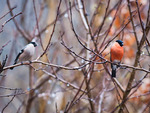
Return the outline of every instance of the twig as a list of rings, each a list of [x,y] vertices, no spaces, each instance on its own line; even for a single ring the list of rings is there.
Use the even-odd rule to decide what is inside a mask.
[[[6,104],[4,108],[3,108],[1,113],[5,112],[4,111],[13,100],[14,99],[16,95],[14,95],[10,101]],[[16,92],[16,91],[15,90],[15,92]]]
[[[100,53],[102,53],[108,46],[115,38],[116,40],[116,37],[118,37],[122,31],[126,28],[131,21],[131,19],[129,19],[126,23],[119,31],[112,39],[108,41],[103,49],[103,51],[102,49]],[[134,15],[131,16],[135,17],[137,12],[136,11]]]
[[[4,47],[8,45],[11,41],[10,40],[0,48],[0,56],[2,54],[3,50]]]
[[[127,0],[128,4],[129,14],[130,12],[130,17],[132,25],[133,31],[136,41],[137,45],[139,45],[138,37],[137,36],[136,30],[135,27],[136,29],[132,15],[131,6],[130,0]]]
[[[29,41],[30,41],[30,37],[29,34],[28,34],[23,30],[20,28],[16,20],[14,18],[13,21],[17,29],[22,35],[24,37]],[[7,4],[10,11],[11,16],[14,16],[13,11],[12,13],[11,8],[9,0],[7,0]]]
[[[76,86],[68,82],[63,79],[59,78],[59,77],[54,75],[50,73],[45,70],[42,70],[44,73],[52,77],[53,78],[57,79],[58,80],[67,85],[68,85],[77,90],[80,92],[80,91],[83,92],[87,92],[85,91],[79,87]],[[34,88],[35,89],[38,87]]]
[[[14,90],[23,90],[20,88],[11,88],[3,86],[0,86],[1,89]]]
[[[83,47],[90,48],[90,39],[92,38],[92,34],[91,30],[89,26],[88,20],[85,14],[85,10],[83,2],[84,1],[78,0],[79,11],[81,16],[81,18],[84,24],[86,29],[90,34],[88,34],[87,39],[87,46],[88,47],[84,46],[83,45],[78,38],[78,37],[75,31],[72,20],[72,12],[71,7],[71,3],[69,0],[70,9],[71,21],[72,29],[75,34],[77,39],[78,39],[79,42]],[[89,80],[88,82],[87,77],[90,78],[91,78],[90,75],[92,75],[91,72],[93,71],[90,72],[90,70],[88,74],[87,72],[87,76],[86,74],[85,77],[86,89],[90,92],[87,94],[88,98],[92,98],[91,97],[92,95],[89,89],[90,89],[89,83],[90,85],[90,79]],[[92,113],[93,112],[95,112],[93,103],[92,103],[91,99],[89,99],[89,101]],[[89,60],[90,58],[90,51],[87,49],[86,59]],[[86,71],[89,67],[89,70],[91,69],[92,70],[91,67],[93,68],[94,67],[92,63],[92,66],[87,66],[86,67]],[[75,99],[78,94],[79,93],[77,93],[75,97],[74,97]]]
[[[87,62],[88,63],[102,64],[107,63],[105,61],[103,62],[98,62],[91,59],[88,59],[83,57],[79,55],[73,51],[72,52],[71,48],[69,48],[66,44],[62,38],[61,43],[70,53],[71,53],[77,57]]]
[[[3,29],[5,25],[6,24],[10,21],[12,20],[19,15],[21,15],[23,13],[21,12],[17,14],[12,17],[3,23],[1,28],[0,33],[3,32]]]
[[[107,14],[110,3],[110,0],[108,0],[108,1],[105,13],[104,18],[99,28],[98,29],[96,41],[97,43],[98,37],[99,35],[105,22],[106,18],[108,15]],[[96,35],[96,34],[95,33],[95,35]]]
[[[5,58],[2,63],[1,65],[0,63],[0,72],[1,74],[6,63],[8,56],[7,58],[7,54]],[[4,76],[5,76],[5,75],[4,74]]]
[[[3,18],[13,10],[18,7],[16,6],[10,9],[12,10],[9,11],[1,17],[0,16],[0,20]]]
[[[36,20],[36,25],[38,32],[40,40],[40,43],[43,50],[44,50],[44,47],[42,42],[41,33],[40,32],[38,19],[35,5],[35,0],[33,0],[33,6],[34,10],[35,14],[34,12]]]
[[[72,100],[65,110],[65,113],[68,113],[69,111],[73,106],[76,101],[75,100],[80,92],[81,89],[85,80],[85,77],[82,81],[82,82],[77,92]],[[84,94],[85,90],[84,92],[81,94]]]
[[[39,61],[35,60],[34,60],[30,62],[27,61],[20,63],[10,66],[4,67],[3,71],[4,70],[12,68],[10,67],[15,67],[23,65],[31,65],[29,64],[34,63],[41,64],[54,67],[63,69],[68,70],[78,70],[83,68],[90,63],[84,64],[82,66],[78,67],[73,67],[73,68],[59,65],[54,64],[41,61],[37,60]]]
[[[102,104],[106,90],[107,90],[105,84],[105,78],[104,76],[103,82],[102,86],[103,84],[103,88],[101,94],[98,96],[100,97],[99,102],[98,109],[98,113],[101,113],[102,111]]]
[[[103,39],[101,46],[100,45],[99,50],[104,46],[104,43],[109,33],[111,28],[112,28],[114,22],[117,16],[117,14],[119,10],[120,6],[122,2],[122,0],[119,0],[118,4],[117,11],[116,11],[112,21],[110,25],[104,38]],[[101,51],[100,54],[102,53]],[[99,36],[99,33],[98,34]]]
[[[135,77],[135,71],[137,70],[134,69],[131,74],[129,80],[126,90],[123,96],[123,99],[120,105],[119,113],[122,113],[125,105],[126,100],[127,102],[127,97],[132,89],[131,86],[132,88],[132,83]],[[136,57],[134,63],[134,67],[137,67],[138,65],[138,64],[140,57],[141,53],[141,49],[143,45],[145,40],[146,40],[146,36],[144,36],[149,34],[148,33],[150,29],[150,27],[149,29],[147,25],[146,28],[146,34],[144,32],[140,41],[140,44],[137,40],[137,50],[138,48],[136,55]],[[132,17],[130,2],[131,1],[127,0],[128,2],[128,6],[130,14],[130,18],[132,18],[131,15]],[[133,30],[134,28],[134,24],[132,24],[133,26]],[[136,33],[135,31],[134,34],[136,34]],[[139,8],[138,6],[137,8]],[[138,35],[134,35],[136,36]],[[139,17],[140,19],[140,16]]]
[[[46,53],[48,49],[52,38],[55,30],[56,24],[57,21],[59,16],[59,12],[62,0],[60,0],[58,5],[56,18],[54,24],[53,28],[52,33],[50,36],[48,43],[44,51],[40,56],[41,57]]]
[[[48,29],[46,28],[48,28],[54,24],[56,20],[57,19],[53,20],[54,21],[44,27],[40,32],[41,34],[45,31]],[[65,10],[65,11],[58,15],[58,19],[62,17],[68,12],[69,8]],[[72,4],[71,8],[72,8],[77,4]],[[39,36],[39,34],[36,35]]]

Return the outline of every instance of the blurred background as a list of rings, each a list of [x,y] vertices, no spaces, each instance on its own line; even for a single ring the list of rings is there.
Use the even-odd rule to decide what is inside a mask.
[[[110,48],[112,43],[118,39],[123,40],[125,53],[122,62],[124,64],[133,66],[137,50],[137,44],[130,18],[130,13],[128,7],[128,2],[124,0],[61,0],[63,1],[55,0],[0,0],[0,60],[1,62],[8,56],[5,67],[12,65],[17,55],[22,48],[30,42],[33,38],[37,37],[38,46],[32,60],[39,58],[38,60],[49,64],[55,64],[56,66],[43,65],[42,63],[34,63],[30,65],[24,65],[15,67],[13,70],[7,69],[2,72],[0,78],[0,112],[9,113],[61,113],[65,112],[74,113],[90,113],[92,109],[97,113],[111,113],[120,102],[123,95],[118,86],[114,85],[108,72],[107,71],[111,72],[110,63],[97,64],[104,61],[100,57],[95,55],[92,51],[94,51],[99,54],[105,59],[110,60]],[[135,113],[150,113],[150,82],[149,73],[137,70],[135,74],[135,78],[132,85],[138,84],[132,91],[126,103],[126,108],[124,112]],[[149,71],[150,61],[150,48],[148,44],[150,37],[148,33],[147,38],[147,42],[145,42],[141,49],[141,56],[139,62],[139,68],[143,68]],[[136,30],[137,38],[140,42],[143,34],[137,11],[136,0],[130,0],[130,2],[134,23]],[[133,69],[131,68],[119,68],[117,71],[117,79],[122,86],[126,88],[131,73]],[[141,18],[145,26],[147,21],[150,20],[148,16],[148,10],[150,10],[149,0],[137,0],[139,6]],[[48,46],[46,53],[41,57],[41,55],[47,46]],[[71,69],[82,66],[84,68],[75,69]],[[67,67],[64,69],[60,66]],[[91,51],[87,51],[88,47]],[[146,75],[144,79],[141,78]],[[87,66],[86,63],[90,63]]]

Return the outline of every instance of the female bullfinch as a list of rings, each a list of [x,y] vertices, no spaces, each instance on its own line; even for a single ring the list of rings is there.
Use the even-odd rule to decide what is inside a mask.
[[[110,58],[111,62],[118,64],[120,64],[121,61],[123,57],[124,52],[123,45],[123,41],[119,40],[117,40],[112,46],[110,52]],[[116,70],[118,66],[114,64],[111,64],[112,72],[112,77],[116,77]]]
[[[14,66],[18,61],[20,62],[30,60],[33,55],[34,55],[35,49],[35,47],[38,45],[34,42],[31,42],[23,48],[18,54],[14,62]],[[12,68],[14,67],[10,68],[10,69],[14,69]]]

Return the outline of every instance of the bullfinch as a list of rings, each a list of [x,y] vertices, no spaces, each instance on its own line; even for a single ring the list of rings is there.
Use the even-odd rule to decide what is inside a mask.
[[[116,70],[118,66],[116,65],[114,65],[116,64],[120,64],[121,61],[123,57],[124,52],[123,45],[123,41],[119,40],[117,40],[112,46],[110,52],[110,58],[111,62],[116,63],[114,64],[113,64],[111,64],[112,72],[112,77],[116,77]]]
[[[14,62],[14,66],[17,62],[20,62],[29,60],[30,62],[31,57],[34,55],[35,51],[35,47],[37,46],[36,42],[32,42],[34,41],[31,42],[22,49],[17,56]],[[10,68],[10,69],[14,69],[12,68],[14,67]]]

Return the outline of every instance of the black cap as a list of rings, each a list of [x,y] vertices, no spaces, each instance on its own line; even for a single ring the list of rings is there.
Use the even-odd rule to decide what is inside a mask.
[[[35,48],[36,46],[38,45],[34,42],[29,42],[34,45]]]
[[[123,41],[119,40],[115,41],[118,42],[120,46],[123,46]]]

